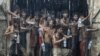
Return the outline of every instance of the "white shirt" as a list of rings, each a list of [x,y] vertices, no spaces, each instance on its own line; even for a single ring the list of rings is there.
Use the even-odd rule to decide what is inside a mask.
[[[84,25],[82,22],[85,20],[80,18],[79,17],[78,23],[78,27],[83,27]]]
[[[29,24],[35,24],[35,20],[33,19],[28,19],[25,21]]]
[[[43,36],[43,28],[39,28],[39,36]]]

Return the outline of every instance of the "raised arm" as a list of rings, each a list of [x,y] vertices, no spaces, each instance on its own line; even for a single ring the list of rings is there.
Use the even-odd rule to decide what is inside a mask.
[[[92,12],[92,9],[89,15],[85,17],[85,20],[89,18]]]
[[[94,29],[90,28],[92,29],[87,28],[86,31],[96,31],[100,29]]]
[[[84,18],[85,20],[89,18],[90,16],[90,14]]]
[[[14,16],[18,16],[16,14],[10,11],[8,11],[8,13]]]

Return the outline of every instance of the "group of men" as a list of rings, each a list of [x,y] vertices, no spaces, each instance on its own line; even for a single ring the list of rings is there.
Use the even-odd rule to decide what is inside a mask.
[[[45,15],[40,16],[42,17],[37,18],[36,16],[28,15],[24,12],[20,12],[17,10],[13,11],[15,12],[7,12],[10,17],[11,15],[11,20],[9,21],[9,25],[5,33],[7,40],[8,46],[7,44],[8,48],[8,54],[11,56],[87,56],[88,50],[89,42],[91,38],[91,33],[89,32],[94,31],[98,30],[96,29],[91,28],[89,21],[89,16],[86,16],[86,17],[83,15],[74,14],[71,18],[68,17],[68,13],[66,12],[62,14],[62,18],[55,18],[49,17]]]

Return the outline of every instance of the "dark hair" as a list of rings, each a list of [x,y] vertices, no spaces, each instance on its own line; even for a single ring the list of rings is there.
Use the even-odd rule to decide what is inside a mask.
[[[44,19],[42,18],[39,19],[39,24],[43,24],[44,23]]]
[[[81,16],[85,17],[85,15],[83,14],[78,15],[81,17]]]
[[[30,15],[26,15],[25,17],[25,21],[29,16],[30,18]]]
[[[16,14],[21,14],[20,8],[18,8],[13,11],[15,12],[16,10]]]
[[[82,23],[86,26],[90,25],[90,21],[87,19],[86,21],[85,19]]]
[[[9,21],[9,26],[13,25],[13,22],[11,21]]]

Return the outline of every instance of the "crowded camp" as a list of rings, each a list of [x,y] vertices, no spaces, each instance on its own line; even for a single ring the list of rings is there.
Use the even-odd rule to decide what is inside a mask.
[[[4,34],[6,36],[7,42],[7,54],[10,56],[89,56],[89,51],[91,48],[91,36],[92,32],[98,31],[98,29],[93,28],[90,21],[90,14],[92,14],[87,12],[89,12],[88,9],[87,0],[82,1],[78,0],[11,0],[11,10],[6,10],[6,13],[9,17],[10,15],[10,20],[8,20],[8,26]]]

